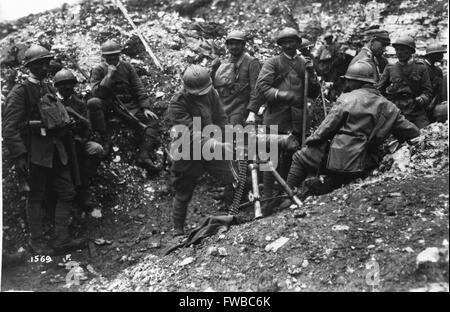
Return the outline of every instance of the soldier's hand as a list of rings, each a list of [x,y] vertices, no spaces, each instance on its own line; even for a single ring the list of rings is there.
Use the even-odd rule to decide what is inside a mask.
[[[117,70],[117,67],[113,65],[108,65],[108,71],[107,75],[110,77],[112,77]]]
[[[19,157],[15,159],[15,167],[19,174],[26,175],[28,172],[28,165],[27,160],[25,156],[19,156]]]
[[[144,113],[143,111],[145,117],[150,119],[159,120],[158,116],[153,112],[149,109],[144,109]]]
[[[88,155],[101,155],[103,152],[104,151],[102,146],[98,143],[93,141],[88,141],[85,146],[85,150]]]
[[[249,114],[246,120],[247,125],[248,124],[252,124],[255,123],[256,119],[256,114],[253,112],[249,112]]]
[[[277,98],[287,102],[291,102],[293,101],[295,97],[295,93],[292,91],[279,91],[277,95]]]

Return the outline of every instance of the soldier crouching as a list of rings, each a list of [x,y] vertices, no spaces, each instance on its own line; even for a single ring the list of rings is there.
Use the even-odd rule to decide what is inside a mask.
[[[57,94],[66,108],[69,114],[75,121],[74,136],[79,171],[73,174],[78,177],[74,181],[77,191],[77,202],[83,209],[87,210],[91,209],[93,205],[89,191],[90,180],[96,172],[104,153],[103,147],[97,142],[90,140],[90,132],[91,124],[88,118],[86,103],[77,96],[74,90],[77,83],[77,79],[69,69],[62,69],[54,75],[54,87],[58,90]]]
[[[171,126],[177,126],[187,127],[192,134],[194,119],[196,117],[201,117],[201,128],[210,125],[218,125],[223,131],[225,124],[228,124],[228,119],[222,107],[218,93],[212,86],[212,81],[208,72],[205,68],[197,65],[192,65],[186,69],[183,75],[183,79],[184,89],[174,96],[169,106],[168,114]],[[177,160],[172,163],[171,172],[172,184],[176,193],[173,202],[173,218],[175,235],[180,235],[184,234],[184,227],[188,205],[192,197],[198,178],[206,171],[215,177],[219,179],[229,192],[230,196],[225,196],[231,205],[232,193],[232,184],[234,180],[228,161],[224,160],[213,160],[207,161],[203,159],[203,154],[200,160],[193,160],[189,150],[189,159],[183,159]],[[225,149],[232,152],[232,143],[222,143],[213,138],[205,137],[201,137],[201,146],[202,150],[209,149],[207,150]],[[191,134],[188,136],[192,139]]]
[[[134,123],[137,129],[136,133],[140,138],[140,151],[137,158],[137,164],[145,168],[151,173],[156,173],[160,169],[153,162],[151,158],[151,153],[159,146],[159,127],[158,118],[150,109],[150,105],[149,98],[136,71],[131,64],[120,59],[121,47],[115,42],[111,40],[101,45],[103,62],[92,70],[91,76],[92,92],[94,98],[89,99],[87,103],[89,114],[89,118],[92,123],[93,130],[98,131],[102,137],[104,142],[103,146],[106,154],[110,153],[111,145],[111,135],[110,130],[107,124],[107,119],[112,115],[114,111],[124,120],[134,122],[129,118],[133,116],[146,126],[145,131]],[[118,101],[122,102],[126,111],[127,112],[116,109]]]

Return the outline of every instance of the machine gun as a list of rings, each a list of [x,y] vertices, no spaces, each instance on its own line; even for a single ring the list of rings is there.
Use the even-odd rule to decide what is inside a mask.
[[[239,209],[246,207],[252,204],[254,205],[255,219],[262,218],[261,204],[262,202],[282,197],[289,197],[298,207],[302,207],[302,201],[296,196],[296,191],[291,189],[283,178],[279,174],[274,167],[272,161],[263,161],[259,159],[258,154],[251,160],[248,159],[248,153],[246,153],[244,159],[233,162],[237,163],[238,173],[230,162],[233,174],[238,183],[231,206],[228,211],[232,215],[236,215],[239,213]],[[270,198],[261,199],[258,180],[258,172],[261,165],[266,165],[284,190],[288,196],[284,195]],[[282,147],[287,148],[291,135],[275,135],[271,134],[267,135],[263,134],[256,134],[256,138],[259,140],[276,140]],[[247,183],[248,171],[250,171],[250,173],[252,184],[252,190],[249,194],[249,201],[241,204],[242,197]],[[256,124],[255,127],[255,134],[256,130]]]

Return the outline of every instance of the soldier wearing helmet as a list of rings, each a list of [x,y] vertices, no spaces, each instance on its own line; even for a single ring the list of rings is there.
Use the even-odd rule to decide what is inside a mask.
[[[426,53],[423,58],[429,73],[431,83],[432,87],[432,99],[427,107],[427,111],[429,119],[433,122],[438,120],[440,121],[444,121],[447,119],[446,112],[440,117],[436,116],[435,111],[435,107],[440,105],[443,102],[447,102],[446,76],[444,76],[442,69],[435,64],[442,62],[444,54],[447,52],[443,45],[439,43],[434,43],[427,46]],[[444,109],[445,111],[448,109]]]
[[[324,81],[331,82],[335,82],[337,78],[336,66],[339,66],[342,61],[342,56],[338,44],[333,41],[334,36],[330,33],[326,33],[323,38],[324,42],[313,52],[317,73]]]
[[[108,40],[101,45],[102,54],[103,60],[101,64],[93,69],[91,75],[92,94],[95,96],[87,102],[90,118],[94,130],[99,132],[102,136],[105,153],[109,155],[111,147],[111,135],[107,120],[113,115],[114,94],[123,103],[128,111],[142,122],[148,126],[144,132],[139,131],[137,134],[141,139],[137,163],[141,166],[145,168],[151,173],[156,173],[160,169],[152,162],[151,155],[159,144],[159,129],[158,118],[150,109],[149,97],[134,67],[129,63],[120,59],[121,48],[119,44],[112,40]]]
[[[173,154],[178,153],[183,158],[173,161],[171,169],[172,184],[175,191],[175,196],[173,200],[173,219],[175,235],[183,235],[188,204],[192,197],[198,178],[206,171],[220,180],[222,184],[226,186],[227,193],[226,198],[231,204],[232,196],[232,184],[234,179],[229,166],[229,161],[219,159],[207,161],[199,150],[192,150],[198,147],[202,150],[215,151],[221,150],[232,152],[231,145],[209,137],[193,137],[192,131],[196,129],[194,117],[199,118],[201,125],[197,125],[201,130],[207,126],[216,125],[223,129],[228,123],[228,119],[223,109],[219,95],[212,85],[212,81],[209,73],[204,67],[197,65],[190,65],[183,74],[183,89],[174,95],[168,109],[168,113],[173,141],[171,148],[171,152],[174,159],[180,158]],[[186,138],[189,143],[190,147],[176,145],[181,141],[186,142]]]
[[[285,28],[279,32],[277,39],[277,44],[281,46],[282,53],[267,60],[264,64],[259,75],[257,82],[257,87],[258,91],[264,98],[268,104],[268,108],[265,112],[263,122],[266,126],[277,125],[279,134],[287,134],[292,133],[300,142],[302,135],[302,126],[304,99],[305,71],[308,71],[308,97],[313,98],[317,97],[320,91],[320,86],[314,71],[312,63],[297,53],[302,41],[301,37],[295,29],[291,28]],[[278,162],[279,165],[277,169],[282,177],[286,179],[292,157],[292,153],[287,151],[280,155]],[[272,197],[274,190],[274,180],[273,175],[269,172],[264,172],[264,197]],[[271,214],[271,208],[276,206],[277,200],[270,202],[263,203],[263,214]],[[258,110],[254,108],[254,114]]]
[[[3,115],[3,137],[5,145],[8,149],[10,157],[14,159],[16,172],[22,177],[27,179],[30,188],[26,208],[26,212],[30,236],[29,245],[34,253],[40,255],[50,255],[81,246],[84,242],[72,238],[69,231],[70,215],[74,205],[75,190],[69,165],[71,160],[69,150],[65,147],[71,143],[72,138],[68,130],[70,119],[64,107],[57,99],[55,88],[45,79],[49,72],[49,63],[52,56],[48,50],[38,45],[32,45],[25,53],[24,63],[31,73],[28,80],[15,86],[10,92],[6,100],[6,108]],[[50,242],[45,239],[43,230],[44,212],[43,204],[45,195],[50,192],[56,201],[55,214],[55,232],[54,239]]]
[[[363,60],[368,62],[373,66],[375,75],[374,77],[377,83],[385,67],[388,63],[386,58],[383,55],[384,52],[387,46],[390,45],[390,40],[388,32],[383,30],[377,29],[373,29],[365,32],[365,41],[367,42],[361,50],[352,60],[350,64],[351,65],[360,60]]]
[[[333,108],[318,128],[306,141],[306,146],[294,154],[292,165],[288,174],[287,183],[291,188],[300,187],[308,174],[320,172],[327,175],[325,181],[320,190],[315,190],[317,195],[329,192],[336,188],[357,178],[364,177],[367,173],[378,165],[381,158],[378,152],[378,148],[391,133],[400,140],[409,140],[419,136],[420,132],[418,128],[404,117],[399,109],[391,102],[384,98],[374,86],[374,75],[372,65],[365,61],[358,61],[350,66],[344,75],[347,93],[341,94]],[[312,190],[303,190],[302,196],[310,196]],[[281,204],[281,209],[288,206],[292,203],[288,200]]]
[[[62,69],[56,73],[53,79],[55,88],[58,90],[57,95],[60,99],[75,122],[74,130],[77,156],[80,170],[80,186],[77,185],[77,195],[76,199],[78,203],[83,209],[87,210],[91,209],[93,205],[90,194],[88,191],[90,179],[95,173],[103,155],[103,147],[98,143],[89,139],[93,136],[90,132],[91,125],[88,116],[86,103],[78,97],[74,89],[78,81],[70,69]]]
[[[214,74],[213,79],[213,85],[218,92],[222,100],[225,112],[229,118],[230,124],[234,125],[243,124],[247,115],[249,107],[253,107],[258,100],[256,89],[256,82],[260,69],[260,64],[258,60],[245,52],[245,47],[246,41],[244,32],[235,30],[229,33],[226,38],[226,46],[229,53],[229,58],[225,61],[221,62]]]
[[[309,40],[305,38],[302,38],[302,42],[300,47],[299,50],[302,55],[306,58],[310,59],[311,61],[313,58],[313,54],[312,56],[311,50],[314,46],[314,44]]]
[[[382,93],[384,95],[398,106],[407,119],[414,123],[417,127],[422,128],[429,124],[426,110],[431,100],[432,90],[429,74],[424,61],[413,57],[415,50],[415,42],[413,38],[407,35],[399,37],[393,44],[398,60],[396,63],[387,65],[383,73],[377,86]]]

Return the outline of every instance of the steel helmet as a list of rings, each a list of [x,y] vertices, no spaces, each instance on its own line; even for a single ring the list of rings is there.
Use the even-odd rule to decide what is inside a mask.
[[[102,44],[101,47],[102,55],[106,55],[117,54],[121,52],[122,50],[120,46],[116,41],[112,40],[108,40]]]
[[[185,89],[188,93],[196,95],[203,95],[209,92],[212,86],[212,81],[209,73],[206,68],[199,65],[190,65],[185,71],[182,78]]]
[[[24,56],[24,65],[27,66],[31,64],[36,61],[44,59],[49,59],[53,58],[53,55],[45,48],[39,45],[33,45],[25,51]]]
[[[328,32],[327,34],[326,32],[323,38],[325,39],[328,38],[333,38],[334,37],[333,34],[332,34]]]
[[[298,40],[300,45],[302,43],[302,39],[299,34],[298,31],[293,28],[289,27],[286,27],[279,32],[276,41],[278,45],[280,45],[280,41],[285,38],[294,38]]]
[[[54,85],[55,85],[61,82],[70,81],[77,83],[77,79],[70,69],[62,69],[56,73],[53,80],[54,80]]]
[[[244,42],[246,42],[245,35],[245,33],[241,31],[237,30],[233,31],[232,31],[227,35],[225,43],[226,41],[226,43],[230,40],[236,40]]]
[[[403,35],[398,38],[397,38],[393,44],[394,48],[399,45],[407,46],[413,50],[413,54],[415,51],[416,46],[414,40],[411,36],[407,35]]]
[[[375,78],[374,79],[375,74],[374,69],[371,64],[365,61],[361,60],[360,60],[349,66],[345,75],[340,77],[346,79],[362,81],[370,83],[376,83]]]
[[[314,44],[309,40],[305,38],[303,38],[302,41],[300,48],[300,50],[307,48],[309,48],[313,46]]]
[[[436,53],[445,53],[447,52],[443,45],[439,43],[433,43],[428,46],[426,50],[426,54],[424,55],[428,55]]]

